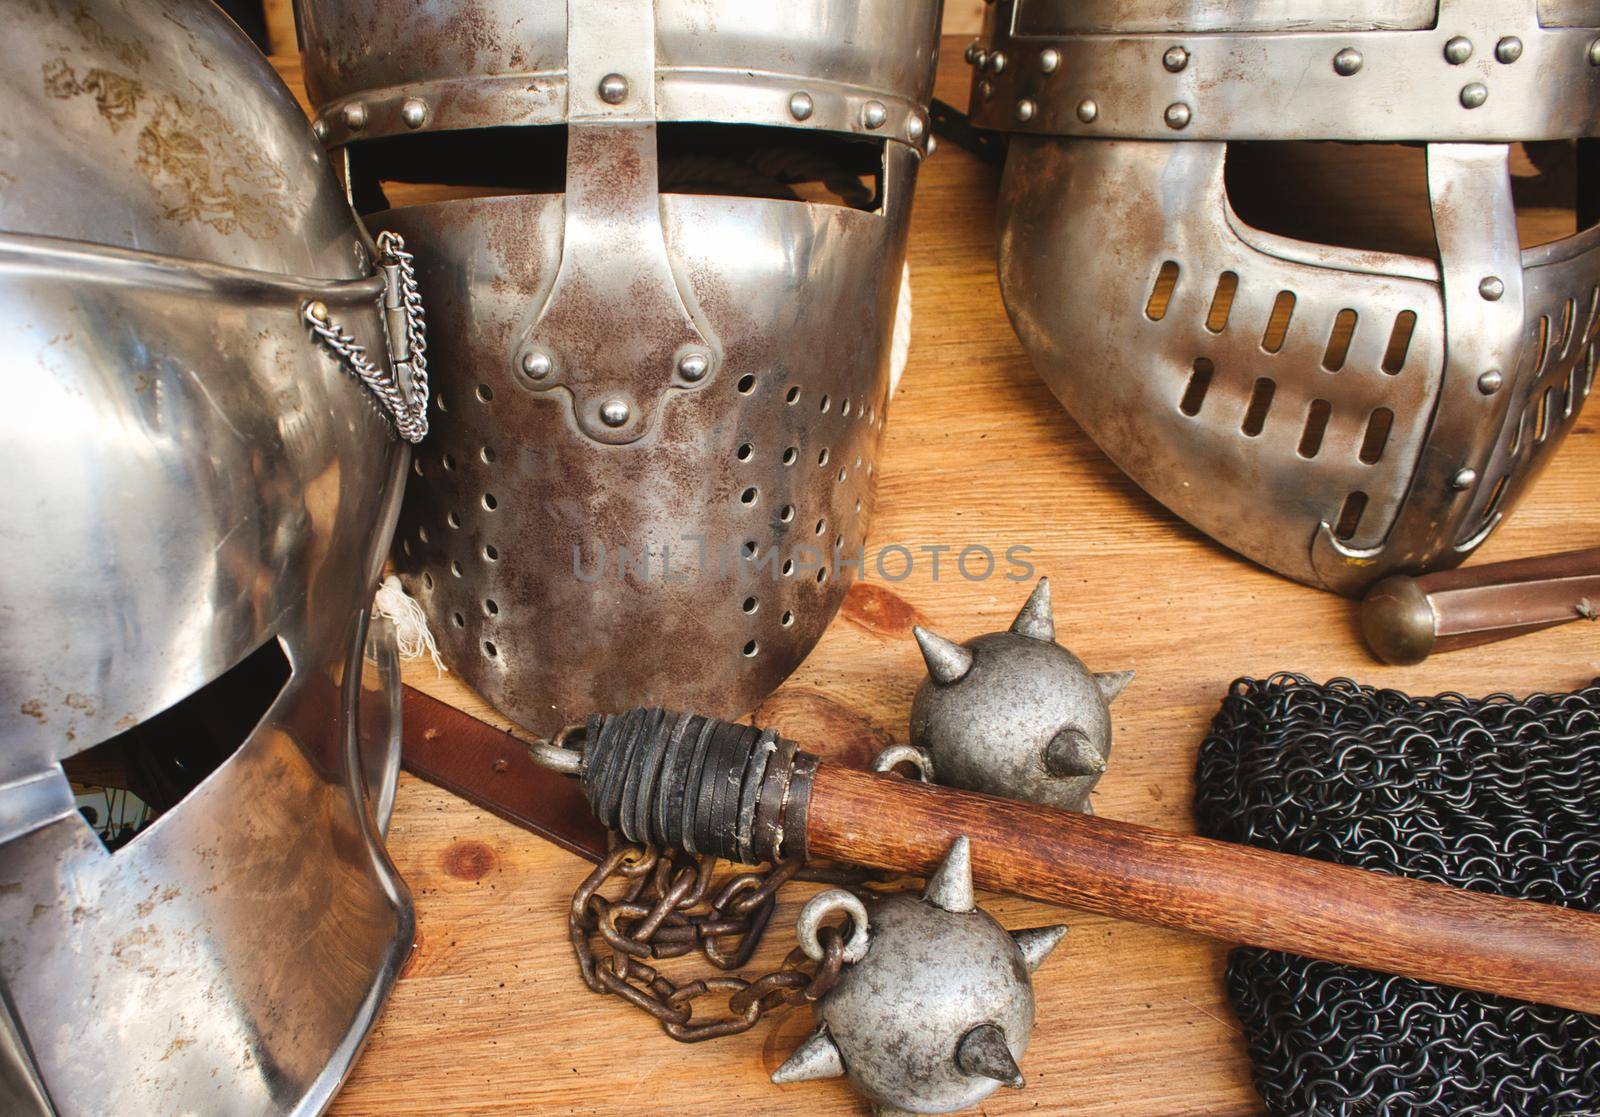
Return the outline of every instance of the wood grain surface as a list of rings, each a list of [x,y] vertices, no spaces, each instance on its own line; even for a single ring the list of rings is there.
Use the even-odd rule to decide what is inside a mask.
[[[948,559],[964,545],[1030,546],[1032,564],[1052,578],[1060,639],[1096,670],[1135,668],[1139,675],[1113,706],[1115,740],[1110,769],[1093,798],[1099,815],[1190,832],[1195,751],[1232,678],[1293,668],[1320,680],[1342,675],[1413,692],[1571,689],[1600,675],[1600,627],[1580,623],[1410,667],[1382,667],[1360,647],[1354,603],[1280,579],[1216,545],[1143,494],[1081,432],[1033,373],[1008,324],[994,273],[996,172],[947,144],[928,161],[917,190],[910,253],[916,322],[909,368],[889,415],[869,550],[891,544],[951,547],[937,574],[922,560],[905,580],[860,583],[810,658],[756,714],[812,750],[858,764],[885,743],[903,739],[912,696],[925,671],[908,629],[919,622],[959,640],[1007,625],[1029,590],[1025,582],[963,580]],[[418,946],[333,1112],[340,1117],[524,1113],[748,1115],[752,1113],[865,1114],[866,1108],[841,1081],[773,1087],[766,1077],[812,1025],[807,1010],[796,1010],[741,1037],[682,1047],[625,1004],[591,995],[579,984],[564,927],[566,905],[587,864],[420,781],[403,775],[388,846],[418,905]],[[1224,946],[1188,935],[996,896],[983,902],[1008,927],[1066,920],[1071,933],[1036,977],[1038,1024],[1024,1064],[1028,1089],[992,1095],[982,1112],[1150,1117],[1258,1114],[1238,1024],[1223,995]],[[1580,419],[1529,498],[1481,551],[1482,562],[1600,544],[1600,443],[1594,410]],[[463,685],[413,662],[406,680],[481,717],[502,721]],[[807,889],[786,896],[753,969],[773,966],[793,944],[788,929]],[[964,39],[945,42],[939,95],[965,104]],[[276,59],[295,85],[298,60]]]

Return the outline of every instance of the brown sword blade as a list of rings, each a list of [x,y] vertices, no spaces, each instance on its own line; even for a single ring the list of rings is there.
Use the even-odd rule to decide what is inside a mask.
[[[579,782],[533,764],[524,741],[406,685],[403,692],[402,766],[409,772],[593,862],[601,861],[607,850],[607,832],[596,819],[581,792]]]

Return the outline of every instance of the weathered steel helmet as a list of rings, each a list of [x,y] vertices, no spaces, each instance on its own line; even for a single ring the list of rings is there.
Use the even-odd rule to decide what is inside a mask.
[[[317,1113],[347,1072],[412,943],[413,907],[380,842],[398,753],[392,676],[362,662],[368,603],[395,518],[408,455],[384,403],[327,349],[307,315],[364,349],[381,388],[398,388],[385,350],[384,279],[303,115],[260,54],[213,5],[125,0],[114,3],[11,5],[0,76],[9,98],[0,137],[0,359],[8,396],[0,415],[0,545],[8,563],[0,592],[0,1110],[9,1113]]]
[[[604,4],[475,0],[398,6],[373,0],[297,0],[306,75],[321,132],[346,164],[353,200],[374,226],[402,232],[425,262],[418,274],[434,328],[435,435],[416,461],[398,531],[397,567],[426,610],[451,668],[519,723],[545,731],[595,710],[656,703],[733,716],[751,707],[798,665],[836,610],[854,571],[831,555],[859,556],[873,497],[874,458],[885,416],[886,373],[915,175],[924,150],[938,31],[939,0],[877,5],[835,0],[756,5],[742,0],[633,0]]]
[[[1000,278],[1013,323],[1044,379],[1089,434],[1145,489],[1216,539],[1291,577],[1351,594],[1390,571],[1450,566],[1471,552],[1502,518],[1572,424],[1591,385],[1600,290],[1600,228],[1523,250],[1513,210],[1512,143],[1593,137],[1600,128],[1600,11],[1572,0],[1320,0],[1304,3],[1137,0],[999,0],[987,12],[985,38],[971,48],[974,122],[1013,133],[1001,194]],[[1241,218],[1224,171],[1246,141],[1380,141],[1424,144],[1434,257],[1397,252],[1391,239],[1349,247],[1266,232]],[[1344,182],[1365,148],[1328,146],[1333,180]]]

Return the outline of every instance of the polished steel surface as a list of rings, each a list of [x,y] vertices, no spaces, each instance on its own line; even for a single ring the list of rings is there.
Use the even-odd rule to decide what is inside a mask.
[[[823,0],[785,6],[638,0],[610,6],[479,4],[406,9],[331,0],[300,0],[307,72],[327,138],[359,158],[368,137],[406,132],[565,122],[565,191],[431,201],[370,214],[371,226],[401,233],[418,256],[418,281],[429,310],[434,433],[416,458],[394,557],[409,590],[421,601],[449,665],[506,715],[547,733],[590,712],[650,702],[735,717],[755,705],[801,662],[839,606],[861,554],[885,412],[888,358],[937,40],[937,1],[891,8]],[[881,192],[872,209],[770,197],[662,192],[659,122],[769,123],[774,149],[821,132],[882,136]],[[361,104],[356,130],[344,110]]]
[[[1243,8],[1199,1],[1172,12],[1173,34],[1066,31],[1010,38],[1007,27],[1043,28],[1061,9],[1020,1],[995,5],[989,38],[973,50],[975,115],[1003,124],[993,107],[1012,80],[1039,106],[1029,121],[1004,120],[1013,137],[1001,193],[1000,278],[1008,310],[1042,377],[1093,438],[1147,491],[1219,541],[1295,579],[1353,595],[1389,572],[1451,566],[1470,554],[1504,516],[1575,419],[1591,387],[1600,310],[1600,231],[1591,229],[1547,246],[1519,248],[1508,145],[1453,140],[1592,136],[1600,126],[1600,69],[1587,55],[1600,29],[1541,27],[1532,6],[1446,0],[1424,25],[1405,30],[1328,33],[1323,62],[1279,53],[1320,43],[1321,31],[1178,32],[1229,23]],[[1292,239],[1251,228],[1234,210],[1223,174],[1231,141],[1262,138],[1423,141],[1436,259]],[[1487,85],[1498,124],[1468,124],[1457,93],[1475,80]],[[1145,51],[1145,65],[1117,62],[1116,77],[1072,60],[1110,48]],[[1154,128],[1126,115],[1133,102],[1167,114]],[[1056,51],[1060,72],[1039,75],[1042,51]],[[1396,63],[1387,52],[1405,47],[1417,57]],[[1495,49],[1508,35],[1519,38],[1521,50]],[[1303,75],[1305,95],[1285,89]],[[1092,95],[1096,112],[1076,111]]]
[[[1600,117],[1600,70],[1590,56],[1598,24],[1557,27],[1542,24],[1534,0],[1439,0],[1432,4],[1352,4],[1225,4],[1210,0],[1122,5],[998,0],[986,12],[982,65],[974,58],[973,123],[1017,132],[1123,138],[1263,139],[1520,141],[1592,134]],[[1075,110],[1087,97],[1100,106],[1096,118],[1085,123]],[[1496,44],[1510,36],[1520,40],[1520,51],[1496,54]],[[1019,121],[1015,109],[1023,100],[1037,107],[1031,117]],[[1040,62],[1047,49],[1058,61],[1048,73]],[[1168,113],[1182,105],[1181,124]]]
[[[11,10],[0,80],[13,97],[0,148],[0,360],[11,393],[0,421],[0,541],[10,566],[0,600],[0,981],[8,1023],[0,1029],[0,1091],[35,1081],[34,1112],[267,1114],[320,1112],[347,1072],[411,944],[412,907],[380,840],[396,733],[377,718],[385,699],[360,700],[365,616],[397,510],[408,455],[374,398],[309,336],[301,314],[310,299],[332,306],[373,354],[385,352],[381,278],[370,275],[369,249],[288,93],[239,31],[209,5],[130,0],[92,5],[36,3]],[[285,687],[235,753],[133,841],[110,853],[78,811],[60,761],[151,719],[273,641],[292,669]]]
[[[0,133],[0,232],[48,236],[201,260],[282,275],[339,280],[371,274],[367,250],[338,194],[329,188],[327,156],[313,143],[304,115],[260,52],[230,25],[222,29],[211,5],[173,0],[88,3],[39,0],[5,7],[5,57],[0,72],[7,118]]]
[[[655,0],[655,90],[660,120],[754,123],[919,138],[923,135],[937,49],[940,5],[936,0],[864,4],[849,0],[796,0],[779,4],[719,0]],[[500,0],[399,5],[376,0],[296,0],[308,91],[331,141],[407,132],[518,124],[558,123],[568,119],[568,15],[565,3]],[[604,72],[622,73],[637,91],[652,68],[635,58]],[[862,112],[874,99],[886,107],[884,121],[869,129]],[[812,106],[803,116],[791,111],[790,97],[804,91]],[[361,128],[351,127],[345,110],[360,105]],[[593,86],[573,80],[583,93]]]

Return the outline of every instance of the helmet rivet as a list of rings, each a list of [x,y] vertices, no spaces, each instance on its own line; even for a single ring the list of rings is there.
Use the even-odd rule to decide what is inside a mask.
[[[1015,110],[1016,118],[1021,122],[1026,122],[1031,121],[1035,114],[1036,106],[1034,102],[1030,100],[1025,99],[1018,102]]]
[[[320,323],[325,323],[328,321],[330,312],[326,304],[319,300],[308,304],[306,311],[311,318]]]
[[[521,362],[521,366],[525,374],[534,379],[542,379],[549,375],[553,368],[553,363],[549,355],[541,351],[533,350],[524,355]]]
[[[982,50],[979,40],[974,40],[966,49],[964,53],[965,61],[970,65],[975,65]]]
[[[1039,67],[1042,73],[1051,74],[1058,69],[1060,62],[1060,54],[1055,48],[1048,48],[1040,53]]]
[[[814,103],[812,97],[804,91],[799,91],[791,94],[788,103],[789,112],[794,119],[804,121],[812,116],[814,109]]]
[[[1505,284],[1498,276],[1487,276],[1479,284],[1480,295],[1487,301],[1498,301],[1503,295],[1505,291]]]
[[[972,62],[974,67],[981,71],[986,67],[988,59],[988,52],[980,48],[975,53]]]
[[[1453,37],[1446,42],[1443,49],[1444,58],[1452,65],[1461,65],[1470,59],[1473,53],[1473,46],[1470,40],[1464,36],[1458,36]]]
[[[683,355],[678,361],[678,370],[684,379],[691,381],[698,381],[705,375],[709,367],[709,359],[701,352],[690,352]]]
[[[1477,382],[1478,388],[1483,395],[1492,395],[1503,386],[1503,374],[1497,370],[1490,370],[1480,375]]]
[[[1086,98],[1078,104],[1076,111],[1077,118],[1084,123],[1091,123],[1098,117],[1098,106],[1095,100]]]
[[[315,136],[319,141],[324,141],[328,138],[329,132],[329,128],[325,120],[319,118],[313,122],[312,129]]]
[[[1363,54],[1358,50],[1351,47],[1346,47],[1337,52],[1333,60],[1333,68],[1340,76],[1352,76],[1361,70],[1364,63]]]
[[[1189,124],[1192,118],[1192,111],[1186,103],[1178,102],[1168,106],[1164,113],[1164,120],[1169,127],[1175,130],[1181,130]]]
[[[986,79],[979,83],[979,94],[986,100],[991,98],[993,94],[993,84]]]
[[[1595,39],[1589,46],[1587,52],[1587,56],[1591,65],[1600,66],[1600,39]]]
[[[920,139],[924,133],[925,125],[921,116],[914,112],[908,116],[905,129],[907,138],[914,142]]]
[[[1476,471],[1470,468],[1462,468],[1451,478],[1451,487],[1459,492],[1470,488],[1476,483],[1478,476]]]
[[[426,103],[419,99],[412,98],[405,101],[401,108],[401,117],[406,126],[413,129],[421,127],[427,121],[428,111]]]
[[[1475,109],[1482,106],[1488,99],[1489,91],[1483,83],[1473,82],[1463,87],[1460,92],[1460,102],[1463,107],[1469,109]]]
[[[1495,57],[1500,63],[1507,64],[1513,63],[1520,59],[1523,53],[1524,47],[1522,40],[1515,36],[1506,36],[1499,40],[1495,49]]]
[[[1189,52],[1183,46],[1172,46],[1165,51],[1162,57],[1163,66],[1170,72],[1175,73],[1182,71],[1187,66],[1190,56]]]
[[[631,419],[631,409],[624,400],[617,398],[612,398],[601,404],[599,411],[601,420],[608,426],[615,428],[625,425]]]
[[[864,104],[862,110],[862,122],[867,129],[875,129],[881,127],[887,119],[887,109],[880,101],[872,100]]]
[[[988,61],[988,65],[991,72],[997,75],[1004,71],[1008,61],[1003,52],[996,50],[989,55]]]
[[[611,73],[604,76],[598,84],[598,94],[602,101],[608,104],[615,105],[621,104],[627,97],[629,92],[629,83],[625,77],[616,73]]]
[[[342,118],[347,127],[354,131],[358,131],[365,127],[368,117],[366,107],[359,102],[353,102],[343,107]]]

